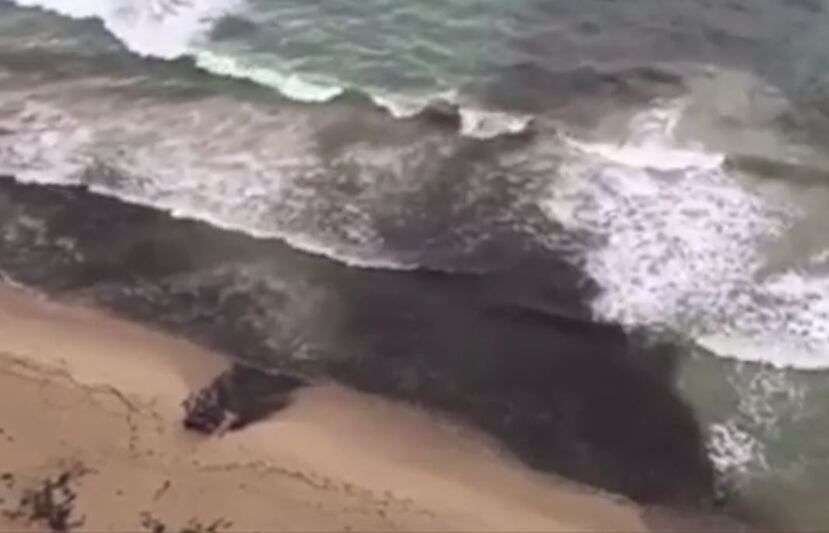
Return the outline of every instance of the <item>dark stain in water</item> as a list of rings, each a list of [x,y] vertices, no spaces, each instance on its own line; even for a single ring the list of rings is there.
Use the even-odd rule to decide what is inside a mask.
[[[677,353],[672,346],[652,344],[613,325],[592,322],[587,304],[596,287],[562,259],[528,248],[526,254],[487,274],[452,274],[425,271],[403,272],[358,269],[298,252],[277,241],[259,240],[96,195],[81,188],[24,185],[0,178],[0,271],[53,295],[88,298],[127,317],[154,324],[228,354],[245,364],[309,378],[332,378],[353,387],[454,415],[494,436],[527,464],[648,502],[698,503],[710,501],[713,475],[698,424],[674,388]]]

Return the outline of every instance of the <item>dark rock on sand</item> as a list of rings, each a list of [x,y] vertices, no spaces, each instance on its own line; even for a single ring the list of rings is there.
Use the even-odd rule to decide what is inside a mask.
[[[291,392],[305,384],[302,380],[282,373],[269,373],[252,367],[235,364],[228,370],[219,375],[206,387],[189,396],[183,403],[185,414],[183,422],[185,428],[204,433],[222,433],[227,430],[234,430],[242,428],[251,423],[261,420],[288,405]]]

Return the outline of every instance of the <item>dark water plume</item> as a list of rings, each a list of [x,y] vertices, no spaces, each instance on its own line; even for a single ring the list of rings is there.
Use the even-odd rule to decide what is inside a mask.
[[[460,418],[494,436],[528,465],[628,495],[639,501],[696,503],[711,501],[713,476],[698,423],[674,388],[677,352],[670,346],[654,345],[613,325],[593,323],[586,308],[593,285],[567,263],[538,251],[488,274],[452,274],[424,271],[407,272],[355,269],[328,260],[303,254],[275,241],[259,240],[93,194],[78,187],[31,186],[4,179],[0,183],[0,269],[16,280],[56,296],[93,302],[125,316],[161,327],[228,354],[245,363],[318,380],[333,379],[358,389],[405,401]]]

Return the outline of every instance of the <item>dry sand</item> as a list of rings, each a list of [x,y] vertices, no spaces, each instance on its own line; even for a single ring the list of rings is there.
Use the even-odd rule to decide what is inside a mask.
[[[474,432],[406,407],[330,385],[303,389],[291,407],[262,423],[222,437],[203,437],[183,431],[180,425],[180,402],[189,392],[205,384],[227,365],[222,357],[183,341],[87,308],[49,302],[17,290],[0,288],[0,472],[5,474],[0,481],[0,530],[45,529],[44,522],[27,520],[50,505],[55,521],[55,509],[72,510],[67,521],[82,520],[79,530],[190,530],[423,531],[567,531],[588,530],[637,531],[646,529],[639,509],[624,501],[526,470]],[[41,496],[20,507],[25,492]],[[46,506],[44,495],[58,498]]]

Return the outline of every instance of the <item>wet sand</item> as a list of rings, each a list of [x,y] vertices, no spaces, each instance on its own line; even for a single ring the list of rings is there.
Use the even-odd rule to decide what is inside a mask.
[[[290,407],[266,421],[221,437],[204,437],[181,430],[181,400],[225,368],[225,359],[186,342],[87,308],[53,303],[21,291],[2,288],[0,294],[0,449],[2,465],[0,530],[45,529],[51,517],[54,524],[86,530],[269,530],[406,530],[637,531],[647,529],[641,509],[623,500],[525,469],[482,436],[458,425],[384,400],[325,384],[301,390]]]

